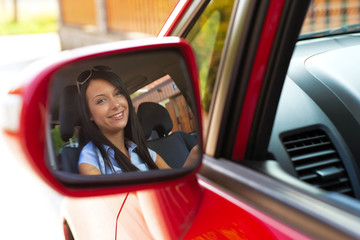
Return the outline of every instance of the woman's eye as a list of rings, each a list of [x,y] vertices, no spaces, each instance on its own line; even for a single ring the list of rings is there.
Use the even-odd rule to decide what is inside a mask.
[[[106,101],[105,100],[104,98],[103,98],[99,99],[96,101],[96,104],[100,104]]]

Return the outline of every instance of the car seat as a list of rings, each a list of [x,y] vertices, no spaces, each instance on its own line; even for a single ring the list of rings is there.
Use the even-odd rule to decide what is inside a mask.
[[[179,131],[169,134],[173,128],[173,124],[170,116],[166,108],[157,103],[151,102],[144,102],[139,105],[137,113],[141,125],[142,125],[145,137],[147,140],[148,147],[158,153],[167,163],[171,168],[181,168],[184,164],[191,150],[197,143],[197,141],[195,137],[183,131]],[[154,140],[154,131],[158,137]]]
[[[59,110],[60,134],[63,141],[67,142],[71,140],[74,134],[74,130],[76,126],[80,126],[81,123],[79,103],[78,97],[78,93],[76,85],[71,85],[66,87],[65,87],[62,93]],[[60,158],[61,166],[61,170],[64,171],[74,173],[78,173],[78,167],[77,165],[80,152],[77,141],[76,143],[66,145],[61,149]]]

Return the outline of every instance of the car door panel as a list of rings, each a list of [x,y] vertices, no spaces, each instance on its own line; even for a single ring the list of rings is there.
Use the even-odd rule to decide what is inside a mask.
[[[121,210],[120,210],[116,220],[116,239],[152,239],[150,230],[143,216],[136,193],[129,193],[123,205]]]
[[[126,194],[118,194],[116,195],[100,197],[82,198],[66,198],[63,204],[63,212],[62,214],[66,220],[70,230],[77,230],[72,232],[75,239],[85,239],[89,240],[96,239],[114,239],[116,226],[116,218],[121,207],[126,198]]]
[[[250,220],[257,219],[253,224],[267,225],[271,226],[273,235],[268,236],[281,236],[292,239],[305,239],[309,238],[320,239],[359,239],[359,234],[356,229],[357,221],[350,213],[360,212],[357,206],[350,210],[339,208],[339,205],[346,203],[348,206],[349,199],[341,195],[332,194],[326,195],[322,190],[313,188],[310,186],[287,174],[281,169],[276,161],[268,161],[264,163],[259,162],[259,166],[255,169],[252,162],[241,165],[225,159],[215,159],[204,155],[203,167],[200,172],[201,176],[200,182],[204,188],[204,195],[201,205],[202,206],[208,201],[229,202],[225,204],[233,204],[237,206],[226,214],[222,212],[223,206],[215,208],[213,215],[217,217],[218,226],[227,223],[227,218],[239,216],[237,211],[243,213],[243,218],[239,217],[238,221],[245,219]],[[252,230],[250,226],[241,226],[245,233],[252,234]],[[206,193],[211,196],[211,200],[206,198]],[[195,220],[193,224],[194,228],[198,227]],[[198,215],[201,219],[202,214],[199,209]],[[200,223],[205,221],[203,218]],[[280,179],[276,181],[276,177]]]
[[[229,194],[223,188],[219,188],[212,182],[204,178],[199,181],[201,185],[204,189],[203,198],[197,215],[191,227],[183,239],[311,239],[280,222],[268,216],[261,211],[257,209],[236,197]]]
[[[193,177],[181,183],[149,190],[134,192],[130,193],[126,200],[122,209],[118,216],[117,223],[117,235],[118,239],[135,239],[146,239],[179,239],[189,227],[196,213],[202,197],[202,191],[196,178]]]

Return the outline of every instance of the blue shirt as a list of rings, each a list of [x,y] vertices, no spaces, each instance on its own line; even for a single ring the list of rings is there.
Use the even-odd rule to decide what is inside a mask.
[[[90,141],[87,145],[84,146],[80,154],[78,166],[82,163],[86,163],[91,165],[95,167],[103,174],[113,174],[112,168],[107,165],[105,169],[105,163],[99,149]],[[137,153],[133,151],[137,146],[134,142],[128,140],[126,143],[129,153],[131,163],[137,167],[141,171],[146,171],[150,168],[141,160]],[[105,149],[114,168],[116,173],[121,173],[123,172],[116,161],[114,157],[114,150],[108,146],[104,145]],[[156,160],[156,152],[150,149],[148,149],[151,157],[155,163]],[[106,173],[105,171],[106,168]]]

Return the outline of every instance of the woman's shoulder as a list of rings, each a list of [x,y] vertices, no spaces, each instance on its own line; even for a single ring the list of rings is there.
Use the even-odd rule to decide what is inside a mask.
[[[83,150],[87,150],[94,147],[94,143],[93,145],[92,141],[90,141],[81,149]]]
[[[83,163],[89,164],[95,167],[100,171],[100,167],[99,164],[97,151],[95,146],[91,141],[85,145],[82,149],[79,157],[78,166]]]
[[[96,151],[97,147],[95,145],[92,141],[89,141],[82,149],[82,151]],[[103,145],[103,147],[104,147],[106,151],[108,151],[110,147],[106,145]]]
[[[80,153],[80,157],[84,155],[91,155],[95,154],[95,146],[91,141],[89,142],[82,148]]]

